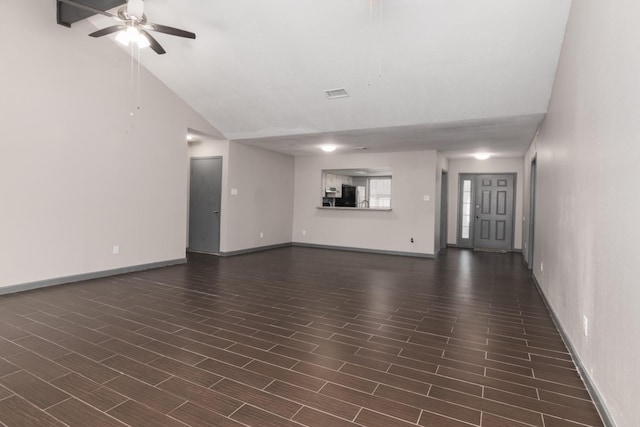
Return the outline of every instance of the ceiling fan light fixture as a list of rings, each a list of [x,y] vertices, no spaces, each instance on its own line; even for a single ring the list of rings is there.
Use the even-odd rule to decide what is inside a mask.
[[[128,25],[126,29],[119,32],[116,37],[116,41],[117,41],[124,46],[128,46],[131,42],[138,42],[141,35],[137,28]]]
[[[139,34],[137,40],[138,47],[141,49],[145,48],[150,46],[150,42],[147,37],[144,34],[140,33]]]
[[[139,48],[145,48],[150,46],[150,42],[148,38],[143,34],[134,26],[130,24],[126,29],[121,31],[117,34],[116,39],[119,43],[126,47],[131,43],[136,43]]]

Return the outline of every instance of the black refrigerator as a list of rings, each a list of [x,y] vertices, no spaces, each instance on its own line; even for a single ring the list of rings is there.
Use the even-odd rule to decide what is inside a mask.
[[[335,207],[356,207],[356,187],[352,185],[348,185],[342,184],[342,198],[335,198]]]

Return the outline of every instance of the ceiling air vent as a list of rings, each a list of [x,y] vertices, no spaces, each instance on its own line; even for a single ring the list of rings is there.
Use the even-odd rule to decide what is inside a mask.
[[[340,89],[333,89],[324,91],[329,99],[333,99],[347,97],[349,96],[348,92],[343,88],[338,88]]]

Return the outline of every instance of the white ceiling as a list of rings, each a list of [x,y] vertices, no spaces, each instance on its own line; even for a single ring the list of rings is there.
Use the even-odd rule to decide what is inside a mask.
[[[368,146],[370,151],[400,151],[435,148],[457,158],[482,149],[504,156],[522,156],[547,110],[571,0],[157,0],[145,0],[145,11],[150,21],[194,31],[198,39],[190,40],[158,34],[157,38],[169,53],[161,57],[146,49],[140,61],[218,129],[227,138],[294,155],[316,154],[319,143],[331,141],[346,150],[354,146]],[[324,93],[326,89],[345,88],[351,96],[330,101]],[[97,17],[91,19],[98,28],[112,24],[107,18]]]

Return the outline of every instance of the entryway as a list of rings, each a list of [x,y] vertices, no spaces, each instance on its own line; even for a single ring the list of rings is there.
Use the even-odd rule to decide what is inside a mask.
[[[501,252],[509,252],[513,250],[515,185],[516,175],[511,173],[503,174],[460,174],[459,181],[459,190],[458,247]]]
[[[189,240],[188,251],[213,254],[219,253],[220,247],[221,190],[222,186],[222,157],[190,158]]]

